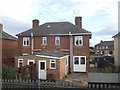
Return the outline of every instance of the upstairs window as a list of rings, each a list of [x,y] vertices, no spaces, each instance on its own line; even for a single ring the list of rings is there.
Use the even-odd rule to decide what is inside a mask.
[[[98,45],[96,48],[99,49]]]
[[[56,45],[60,45],[60,37],[55,37],[55,43]]]
[[[83,45],[83,37],[81,36],[76,36],[75,39],[75,44],[76,46],[80,46]]]
[[[23,46],[29,46],[30,44],[30,38],[28,37],[23,37]]]
[[[43,37],[42,39],[42,43],[43,45],[47,45],[47,37]]]
[[[105,49],[104,45],[103,48],[104,49]]]
[[[108,46],[106,46],[106,49],[108,49]]]

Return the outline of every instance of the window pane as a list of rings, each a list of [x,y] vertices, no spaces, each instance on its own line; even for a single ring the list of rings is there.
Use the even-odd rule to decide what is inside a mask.
[[[83,43],[82,36],[76,36],[75,39],[75,45],[82,45]]]
[[[79,57],[75,57],[74,60],[74,64],[79,64]]]
[[[55,44],[58,45],[60,44],[60,37],[55,37]]]
[[[85,57],[81,57],[81,64],[85,64]]]
[[[51,63],[51,68],[55,68],[55,63]]]
[[[29,41],[27,39],[27,44],[25,45],[29,45]]]
[[[22,67],[22,62],[19,62],[19,67]]]
[[[32,65],[33,63],[34,62],[29,62],[29,65]]]
[[[50,62],[56,62],[54,60]]]
[[[28,46],[30,42],[30,41],[29,37],[24,37],[23,40],[23,44],[24,46]]]
[[[45,63],[44,62],[40,62],[40,68],[41,70],[45,70]]]
[[[47,37],[43,37],[43,45],[46,45],[47,43]]]

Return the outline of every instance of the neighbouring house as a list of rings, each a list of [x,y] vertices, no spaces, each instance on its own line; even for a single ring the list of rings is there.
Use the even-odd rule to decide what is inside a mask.
[[[19,67],[36,63],[36,68],[38,72],[38,79],[47,79],[52,76],[55,79],[61,79],[70,72],[72,73],[75,72],[88,72],[89,70],[89,61],[90,63],[89,56],[89,40],[91,37],[91,32],[88,31],[82,28],[82,18],[80,17],[75,17],[75,25],[69,22],[50,22],[39,25],[39,20],[36,19],[32,21],[32,28],[28,30],[21,33],[17,34],[18,38],[18,50],[19,56],[16,56],[15,61],[15,67]]]
[[[95,53],[94,47],[91,46],[90,49],[90,55],[94,55]]]
[[[95,54],[98,55],[109,55],[109,56],[113,55],[114,49],[114,41],[104,41],[100,40],[102,41],[94,46],[95,50]]]
[[[109,67],[114,68],[114,57],[112,56],[103,56],[101,57],[95,57],[94,62],[93,60],[94,66],[94,67],[99,68],[111,68]]]
[[[114,62],[116,66],[120,66],[120,31],[119,33],[113,36],[114,40],[114,61],[116,62]]]
[[[1,42],[0,46],[0,50],[1,50],[0,54],[2,58],[1,57],[2,60],[1,61],[3,62],[1,63],[9,66],[14,66],[14,58],[17,54],[18,50],[17,52],[17,47],[18,43],[17,42],[17,38],[16,38],[13,36],[3,31],[3,26],[4,25],[0,24],[0,42]]]

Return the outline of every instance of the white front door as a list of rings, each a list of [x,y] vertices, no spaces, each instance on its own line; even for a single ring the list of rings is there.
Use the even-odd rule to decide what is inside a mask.
[[[76,72],[86,72],[86,56],[74,56],[73,61],[73,71]]]
[[[39,75],[38,73],[39,79],[47,80],[46,79],[46,60],[40,60],[39,63],[38,69],[39,67],[38,71],[39,69]]]

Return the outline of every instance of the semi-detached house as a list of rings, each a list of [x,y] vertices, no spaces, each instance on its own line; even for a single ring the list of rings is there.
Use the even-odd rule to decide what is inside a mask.
[[[75,17],[75,25],[69,22],[48,22],[41,25],[39,25],[39,20],[36,19],[32,21],[32,28],[19,34],[17,34],[18,38],[18,50],[19,56],[16,56],[15,61],[15,67],[19,67],[31,64],[36,63],[36,67],[38,72],[38,78],[41,79],[46,79],[50,76],[53,76],[54,79],[61,79],[67,74],[70,72],[74,73],[75,72],[88,72],[89,68],[89,40],[91,37],[91,32],[88,31],[82,28],[82,18],[80,17]]]

